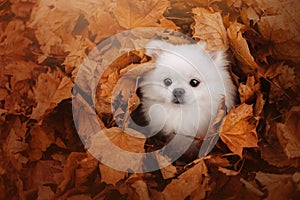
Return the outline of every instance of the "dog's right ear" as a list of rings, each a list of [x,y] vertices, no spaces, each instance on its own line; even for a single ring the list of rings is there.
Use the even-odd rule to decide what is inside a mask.
[[[145,54],[151,57],[153,58],[151,59],[157,59],[158,56],[164,51],[168,49],[171,44],[158,40],[154,40],[150,42],[146,45],[145,50],[146,48]]]

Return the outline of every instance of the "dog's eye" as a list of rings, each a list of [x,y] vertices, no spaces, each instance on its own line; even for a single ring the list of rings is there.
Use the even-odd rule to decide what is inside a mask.
[[[190,81],[190,85],[193,87],[197,87],[200,83],[201,82],[195,79],[193,79]]]
[[[170,78],[166,78],[165,80],[164,78],[164,83],[166,86],[170,86],[172,84],[172,80]]]

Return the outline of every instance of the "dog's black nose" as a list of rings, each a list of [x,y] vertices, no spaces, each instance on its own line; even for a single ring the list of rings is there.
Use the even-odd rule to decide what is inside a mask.
[[[173,91],[173,95],[177,98],[181,98],[185,92],[186,91],[182,88],[175,88]]]

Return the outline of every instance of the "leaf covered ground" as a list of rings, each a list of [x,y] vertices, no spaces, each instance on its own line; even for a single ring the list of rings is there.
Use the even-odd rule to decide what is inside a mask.
[[[95,0],[0,0],[0,183],[0,199],[297,199],[300,195],[300,28],[300,3],[296,0],[194,0],[190,1],[176,0],[148,0],[144,1],[114,0],[99,1]],[[153,172],[141,173],[121,172],[102,164],[87,151],[78,135],[87,140],[89,150],[94,150],[103,159],[110,157],[109,150],[102,142],[104,134],[116,145],[125,150],[138,153],[144,152],[145,138],[138,132],[128,127],[128,117],[136,108],[140,101],[135,93],[139,75],[152,68],[142,50],[145,40],[154,37],[158,30],[166,30],[159,36],[166,41],[179,32],[197,41],[202,40],[207,41],[209,50],[227,50],[230,56],[230,71],[238,90],[239,102],[236,107],[227,113],[220,107],[215,123],[221,125],[212,128],[210,134],[221,137],[211,153],[184,166],[174,164]],[[95,108],[98,114],[93,116],[93,107],[88,96],[94,93],[87,83],[92,82],[93,75],[100,65],[106,66],[97,86]],[[75,80],[84,64],[88,66],[86,76],[75,85]],[[89,135],[97,128],[87,124],[93,120],[102,127],[102,132]],[[138,169],[143,168],[143,160],[135,159],[130,163]],[[142,32],[134,29],[148,27],[158,28]],[[94,48],[103,41],[108,41],[94,53]],[[74,115],[78,116],[77,131],[74,124]],[[77,108],[76,113],[72,113],[72,100],[75,96],[73,107]],[[127,165],[124,160],[118,158],[119,165]],[[122,37],[110,37],[126,31]],[[84,62],[91,51],[92,59]],[[156,160],[163,160],[162,155],[156,155]]]

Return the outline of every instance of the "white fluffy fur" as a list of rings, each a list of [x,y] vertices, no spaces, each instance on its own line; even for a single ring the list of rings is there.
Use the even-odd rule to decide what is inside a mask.
[[[226,67],[228,64],[223,51],[213,52],[208,52],[204,50],[206,44],[198,44],[174,45],[160,41],[151,41],[146,48],[146,54],[152,57],[155,61],[156,68],[150,72],[146,73],[141,84],[143,110],[146,114],[147,120],[149,121],[152,135],[162,130],[167,135],[173,133],[191,136],[204,136],[213,120],[216,115],[218,105],[222,97],[226,95],[226,105],[230,110],[234,105],[236,88],[233,83]],[[185,90],[184,98],[184,104],[179,104],[171,103],[174,96],[172,92],[176,88],[181,88]],[[201,83],[196,87],[192,87],[189,83],[191,79],[197,79]],[[165,78],[170,78],[174,82],[169,86],[165,86],[164,81]]]

